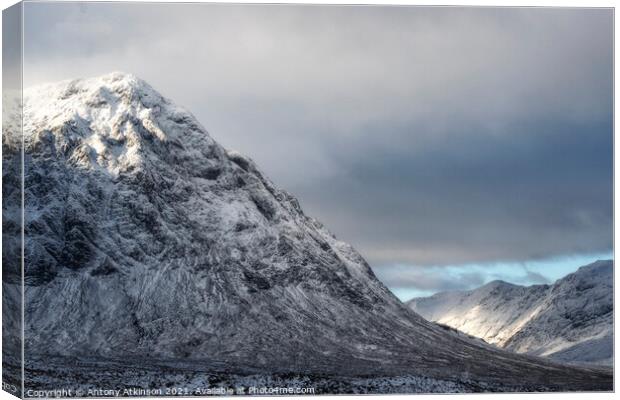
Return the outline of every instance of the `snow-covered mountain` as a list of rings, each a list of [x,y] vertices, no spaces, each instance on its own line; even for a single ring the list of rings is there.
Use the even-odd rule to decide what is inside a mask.
[[[595,369],[569,367],[488,347],[431,324],[401,303],[374,275],[367,263],[351,246],[335,238],[321,223],[305,215],[296,199],[270,182],[250,159],[220,147],[190,113],[178,107],[133,75],[114,73],[102,77],[43,85],[24,92],[25,191],[25,324],[26,386],[62,388],[81,378],[85,385],[141,386],[166,385],[201,386],[215,382],[243,383],[252,376],[262,379],[313,379],[332,392],[523,390],[611,390],[611,372]],[[10,156],[19,157],[19,142],[4,141],[3,173],[7,182],[18,173]],[[6,267],[5,285],[19,285],[19,264],[9,248],[3,256]],[[19,203],[19,189],[8,186],[5,204]],[[8,212],[6,227],[19,226]],[[367,377],[384,377],[382,384]]]
[[[547,357],[561,361],[580,363],[594,363],[611,365],[613,361],[613,261],[604,260],[585,266],[550,285],[519,286],[500,281],[494,281],[474,290],[437,293],[430,297],[414,299],[406,303],[415,311],[429,320],[454,328],[511,351]]]

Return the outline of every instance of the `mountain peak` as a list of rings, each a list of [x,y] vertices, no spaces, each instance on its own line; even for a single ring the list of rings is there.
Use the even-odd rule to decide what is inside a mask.
[[[501,280],[494,280],[490,282],[489,282],[482,287],[492,289],[499,288],[512,288],[520,286],[515,284],[514,284]]]
[[[117,82],[121,81],[134,86],[145,86],[143,85],[149,86],[145,81],[139,78],[134,74],[121,71],[112,71],[112,72],[99,76],[98,79],[106,81]]]
[[[116,95],[114,99],[118,100],[123,97],[130,99],[136,95],[155,95],[155,97],[161,97],[148,83],[131,73],[117,72],[112,72],[95,77],[74,79],[51,83],[46,83],[27,88],[23,91],[26,98],[36,95],[43,95],[47,97],[56,97],[60,99],[67,99],[81,93],[82,96],[96,94],[102,91],[108,91]]]
[[[486,284],[488,286],[495,286],[510,285],[508,282],[498,279],[491,281]]]
[[[121,173],[141,170],[148,167],[159,168],[173,159],[175,155],[188,160],[182,153],[223,154],[223,150],[211,139],[207,132],[190,113],[165,98],[144,81],[131,74],[115,72],[98,77],[65,81],[28,88],[24,92],[24,131],[26,149],[42,151],[52,157],[60,157],[81,168],[96,169],[116,176]]]

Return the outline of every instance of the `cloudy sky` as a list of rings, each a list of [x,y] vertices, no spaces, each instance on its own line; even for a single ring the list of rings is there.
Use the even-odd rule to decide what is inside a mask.
[[[369,261],[379,277],[403,299],[444,290],[472,288],[497,278],[523,284],[550,282],[595,259],[612,256],[613,16],[610,9],[360,7],[175,4],[126,4],[28,3],[25,10],[25,85],[119,71],[131,72],[151,83],[161,93],[193,112],[217,141],[252,157],[277,185],[297,195],[307,213],[319,218],[340,238],[353,244]]]

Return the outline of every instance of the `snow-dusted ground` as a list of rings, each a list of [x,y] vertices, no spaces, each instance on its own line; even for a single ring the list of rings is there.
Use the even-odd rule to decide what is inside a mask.
[[[46,356],[45,359],[32,358],[26,364],[27,397],[34,397],[38,394],[65,388],[66,397],[81,397],[158,396],[197,396],[243,394],[249,395],[274,394],[376,394],[403,393],[460,393],[483,392],[542,392],[561,389],[548,384],[525,382],[510,384],[477,380],[473,377],[462,375],[455,379],[455,373],[442,379],[421,375],[408,374],[385,376],[379,374],[371,376],[353,376],[337,373],[273,372],[258,368],[238,367],[226,363],[209,360],[191,360],[141,359],[137,357],[121,359],[98,359]],[[19,374],[18,368],[9,368],[9,373]]]
[[[613,261],[607,260],[581,267],[578,271],[559,280],[552,285],[519,286],[496,280],[475,290],[438,293],[432,297],[413,299],[407,303],[411,308],[426,318],[459,330],[511,351],[542,356],[565,362],[611,365],[613,360]]]
[[[221,148],[191,114],[159,95],[149,85],[131,75],[115,73],[96,78],[40,86],[25,91],[25,309],[26,388],[51,388],[66,384],[132,386],[191,385],[208,377],[234,384],[251,379],[311,379],[327,393],[361,392],[521,390],[611,390],[611,372],[556,364],[495,349],[430,323],[403,305],[376,277],[356,249],[332,236],[322,224],[304,214],[296,198],[274,186],[247,157]],[[10,156],[20,154],[15,142],[7,141],[3,172],[6,183],[18,172]],[[18,265],[9,264],[3,280],[8,286],[20,281]],[[19,203],[19,190],[8,187],[7,205]],[[19,345],[8,337],[6,351]],[[8,212],[7,226],[18,225]],[[9,320],[11,330],[19,321]]]

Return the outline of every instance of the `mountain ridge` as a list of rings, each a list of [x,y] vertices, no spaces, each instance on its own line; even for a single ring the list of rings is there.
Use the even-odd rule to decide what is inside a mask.
[[[613,262],[609,260],[599,260],[585,266],[550,285],[537,285],[525,286],[492,282],[472,290],[439,293],[429,297],[413,299],[407,302],[408,306],[426,318],[449,326],[511,351],[544,356],[567,362],[593,362],[607,365],[612,362],[613,327],[611,323],[613,308]],[[588,341],[592,345],[588,351]]]

